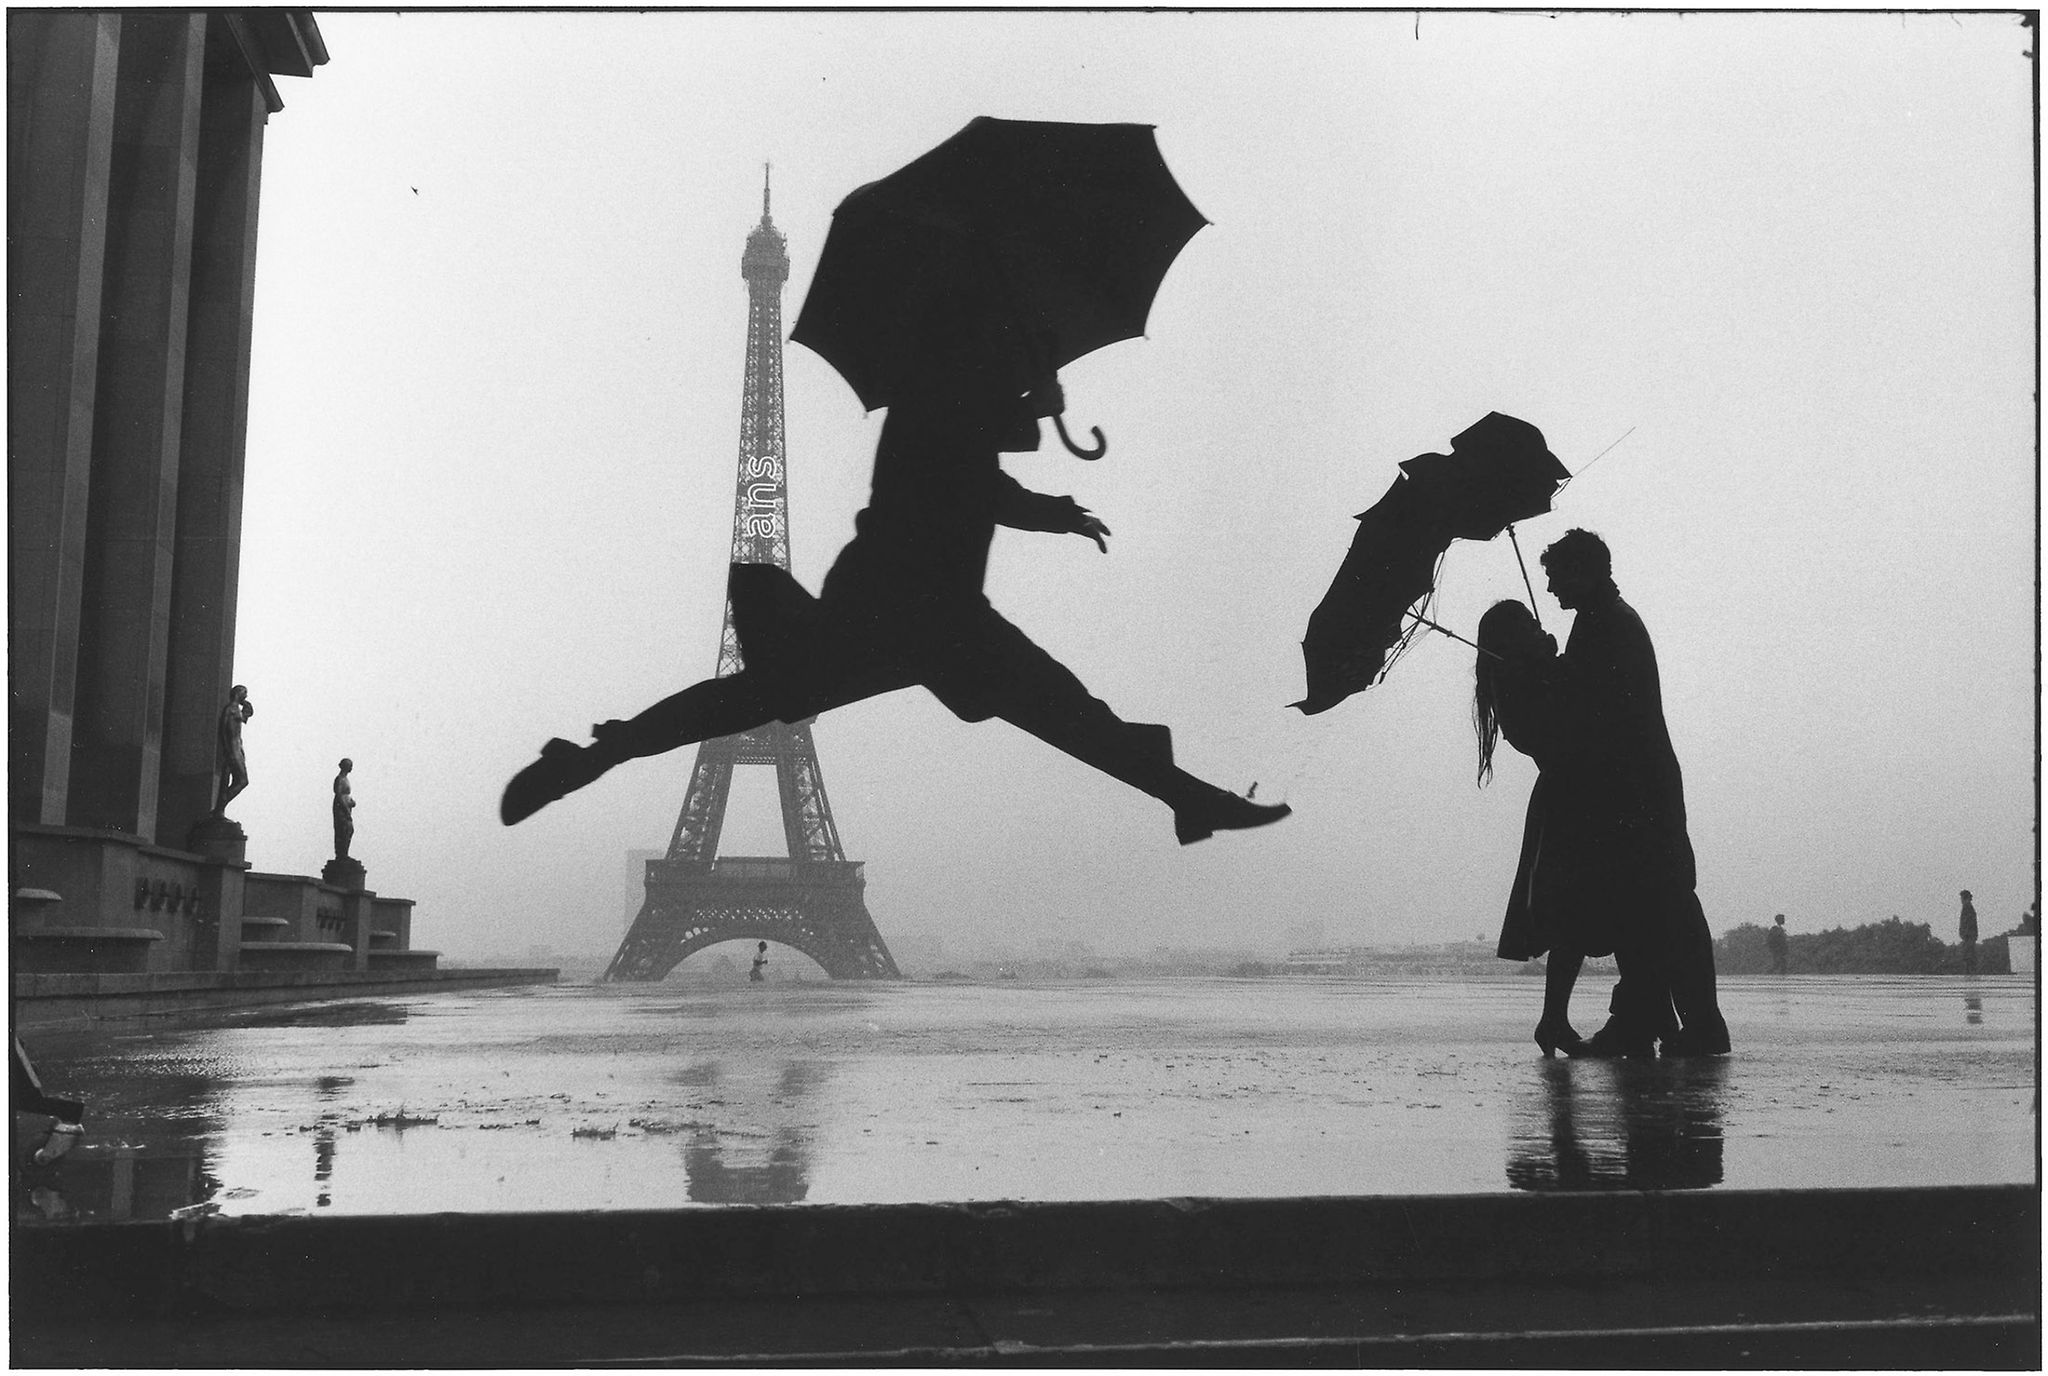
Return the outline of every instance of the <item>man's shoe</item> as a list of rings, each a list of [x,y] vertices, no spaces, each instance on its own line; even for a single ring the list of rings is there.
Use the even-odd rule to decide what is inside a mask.
[[[1654,1057],[1656,1053],[1656,1039],[1619,1028],[1611,1021],[1591,1037],[1585,1039],[1574,1048],[1567,1048],[1567,1054],[1576,1057],[1596,1058],[1641,1058]]]
[[[598,752],[554,737],[543,745],[539,759],[517,773],[504,790],[500,808],[501,822],[507,826],[516,824],[553,802],[593,781],[608,769],[609,763],[600,759]]]
[[[1176,810],[1174,815],[1175,835],[1180,844],[1187,845],[1207,838],[1218,830],[1245,829],[1268,825],[1290,814],[1292,808],[1285,804],[1271,805],[1257,804],[1219,788],[1213,788],[1198,800]]]
[[[1689,1027],[1664,1038],[1661,1045],[1661,1054],[1666,1058],[1728,1055],[1731,1051],[1731,1041],[1725,1022],[1713,1027]]]

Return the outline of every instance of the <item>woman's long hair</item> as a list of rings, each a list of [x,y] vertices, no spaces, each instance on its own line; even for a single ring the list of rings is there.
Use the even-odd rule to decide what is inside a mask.
[[[1479,753],[1477,786],[1486,786],[1493,774],[1493,758],[1500,734],[1498,717],[1500,669],[1513,637],[1512,629],[1526,625],[1533,631],[1536,627],[1534,615],[1525,604],[1517,600],[1503,600],[1493,605],[1480,619],[1476,636],[1480,652],[1475,657],[1475,683],[1472,717]]]

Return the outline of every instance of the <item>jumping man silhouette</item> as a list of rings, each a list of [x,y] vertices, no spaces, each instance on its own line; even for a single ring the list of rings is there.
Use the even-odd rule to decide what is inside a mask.
[[[1082,535],[1107,553],[1108,526],[1071,498],[1030,492],[1000,468],[1000,454],[1038,449],[1038,419],[1063,410],[1058,383],[1050,377],[1020,396],[1000,368],[979,366],[975,350],[965,350],[890,405],[876,451],[870,501],[814,600],[785,571],[770,565],[732,565],[729,587],[745,668],[689,686],[629,719],[599,723],[586,747],[557,738],[510,781],[501,802],[501,820],[513,825],[622,762],[779,721],[796,721],[882,693],[921,684],[966,722],[999,717],[1169,806],[1182,845],[1220,830],[1258,827],[1290,814],[1287,805],[1257,805],[1176,767],[1167,726],[1126,722],[988,603],[982,586],[995,527]]]

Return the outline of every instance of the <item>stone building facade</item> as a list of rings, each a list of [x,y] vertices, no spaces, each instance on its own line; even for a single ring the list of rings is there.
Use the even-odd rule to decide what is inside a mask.
[[[310,77],[328,54],[309,10],[9,10],[7,20],[9,686],[10,920],[15,972],[152,973],[431,967],[434,953],[410,951],[410,902],[369,894],[357,868],[315,877],[251,874],[240,828],[215,817],[218,723],[233,677],[259,196],[265,124],[282,107],[276,77]]]

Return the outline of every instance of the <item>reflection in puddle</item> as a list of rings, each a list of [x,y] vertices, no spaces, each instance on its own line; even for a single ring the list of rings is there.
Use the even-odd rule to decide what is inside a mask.
[[[678,1093],[630,1106],[609,1102],[607,1090],[545,1095],[549,1110],[533,1117],[524,1101],[442,1104],[426,1111],[367,1097],[356,1076],[327,1073],[298,1078],[221,1064],[221,1079],[195,1070],[205,1062],[145,1056],[97,1086],[85,1144],[52,1166],[17,1172],[13,1219],[18,1223],[158,1220],[202,1213],[370,1212],[745,1203],[796,1203],[809,1197],[819,1092],[831,1079],[829,1063],[738,1058],[691,1061],[666,1076]],[[562,1138],[605,1154],[550,1170],[547,1201],[535,1200],[533,1178],[519,1179],[521,1163],[547,1164]],[[17,1114],[15,1137],[25,1143],[38,1125]]]
[[[707,1101],[726,1107],[740,1106],[745,1120],[762,1125],[760,1129],[719,1130],[699,1125],[684,1150],[689,1200],[699,1203],[789,1203],[802,1201],[809,1191],[810,1146],[807,1127],[791,1120],[793,1111],[807,1108],[817,1089],[828,1079],[829,1069],[820,1063],[795,1062],[785,1065],[775,1080],[772,1093],[763,1095],[749,1077],[728,1077],[716,1061],[687,1067],[676,1076],[678,1084],[719,1091],[719,1097]]]
[[[779,1130],[763,1161],[753,1162],[728,1161],[728,1141],[711,1131],[700,1131],[684,1151],[688,1178],[688,1198],[697,1203],[788,1203],[802,1201],[808,1192],[808,1157],[802,1138],[790,1129]],[[731,1150],[733,1156],[743,1155],[742,1150]]]
[[[1664,1190],[1706,1188],[1723,1180],[1723,1103],[1728,1063],[1719,1057],[1663,1061],[1544,1061],[1531,1095],[1513,1108],[1507,1178],[1512,1188],[1535,1191]]]
[[[2014,1182],[2035,1179],[2034,987],[2025,979],[1869,981],[1815,978],[1728,984],[1724,1001],[1744,1033],[1733,1060],[1537,1063],[1500,981],[1403,983],[1186,980],[1019,986],[910,984],[850,994],[828,988],[648,995],[595,986],[318,1010],[260,1025],[33,1036],[28,1048],[48,1081],[87,1103],[85,1140],[47,1168],[14,1169],[16,1223],[234,1215],[348,1215],[1032,1199]],[[17,1121],[17,1139],[48,1125]]]
[[[24,1165],[14,1173],[14,1221],[100,1222],[165,1219],[178,1211],[209,1202],[222,1190],[209,1146],[220,1129],[222,1082],[211,1063],[167,1057],[145,1065],[107,1057],[67,1071],[86,1099],[85,1136],[77,1149],[49,1166]],[[11,1135],[17,1163],[46,1120],[14,1113]]]
[[[314,1133],[314,1182],[321,1187],[315,1199],[315,1207],[328,1208],[332,1203],[331,1189],[326,1187],[332,1181],[336,1150],[336,1141],[331,1124],[323,1121]]]
[[[23,1172],[17,1188],[16,1222],[50,1221],[103,1222],[163,1219],[217,1194],[221,1183],[208,1172],[206,1157],[195,1151],[161,1151],[124,1146],[86,1157],[76,1153],[48,1168]]]

